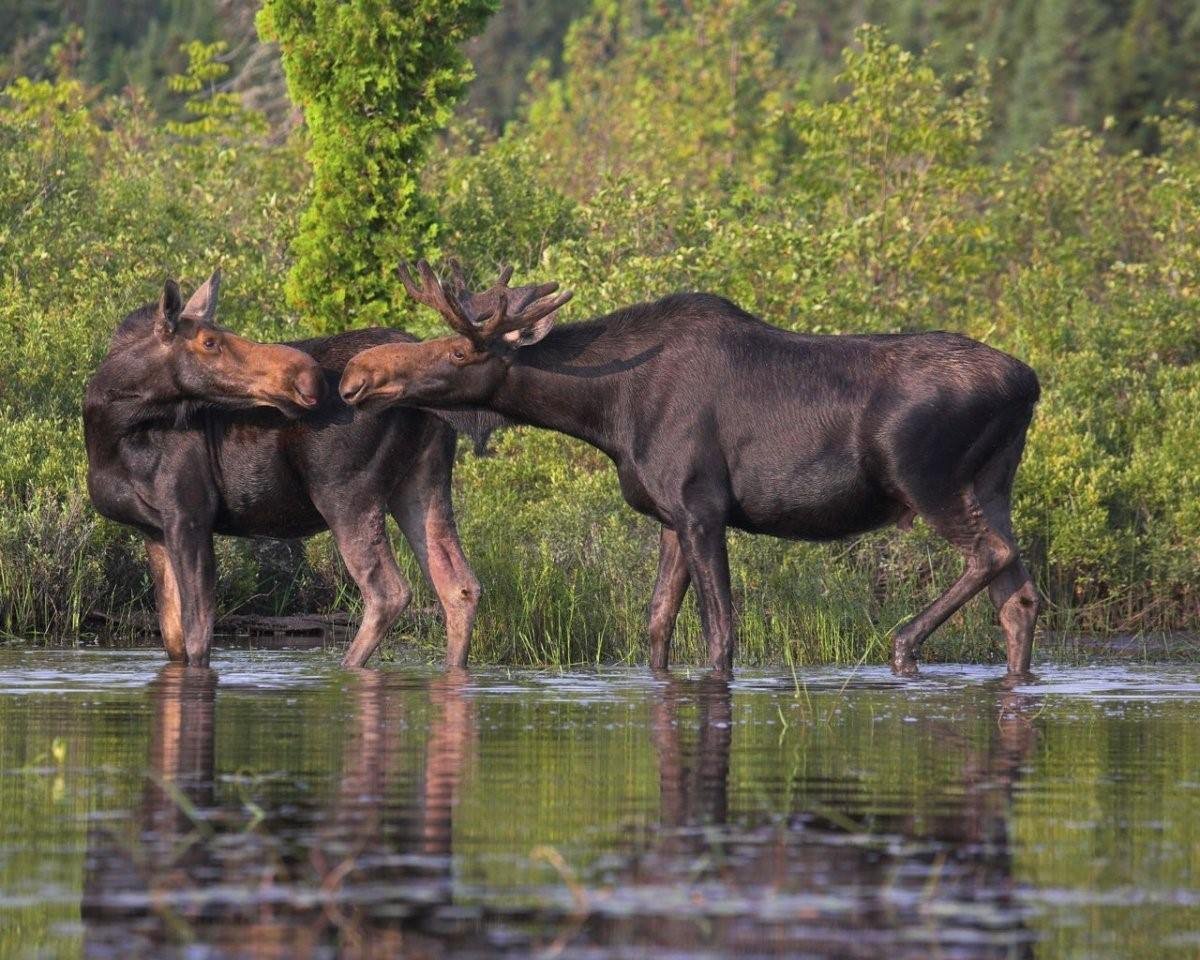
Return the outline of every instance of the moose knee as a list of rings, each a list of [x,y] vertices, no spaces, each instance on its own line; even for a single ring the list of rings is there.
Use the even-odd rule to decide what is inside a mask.
[[[390,623],[396,621],[408,605],[412,596],[412,589],[405,583],[401,583],[377,599],[378,607],[381,617]]]
[[[980,549],[971,556],[970,565],[986,578],[990,580],[1010,566],[1019,556],[1018,552],[1013,545],[1003,540],[995,539],[988,542]]]
[[[459,582],[454,589],[455,600],[459,605],[472,609],[478,605],[482,595],[482,589],[475,577],[470,577]]]
[[[1017,603],[1022,611],[1030,618],[1036,618],[1041,605],[1036,589],[1031,581],[1027,580],[1016,594]]]

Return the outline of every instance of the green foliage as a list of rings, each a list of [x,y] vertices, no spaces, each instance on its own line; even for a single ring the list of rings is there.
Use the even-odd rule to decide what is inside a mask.
[[[302,219],[287,289],[290,305],[311,317],[320,330],[332,330],[387,321],[403,303],[394,280],[395,263],[433,246],[436,238],[432,208],[419,191],[418,167],[431,136],[449,121],[452,108],[472,74],[459,45],[479,30],[494,7],[493,0],[423,0],[402,4],[373,0],[346,3],[335,0],[268,0],[257,19],[263,36],[279,42],[292,99],[304,109],[308,129],[313,180],[313,198]]]
[[[773,28],[788,15],[787,7],[765,0],[708,0],[677,14],[668,6],[656,29],[648,33],[623,4],[599,3],[571,28],[566,40],[563,78],[546,83],[531,104],[526,133],[544,153],[553,156],[564,186],[574,195],[593,191],[603,180],[634,172],[649,183],[666,177],[689,187],[709,182],[715,172],[733,173],[754,187],[766,187],[772,180],[783,144],[763,132],[787,133],[776,121],[797,92],[789,73],[774,68]]]
[[[460,122],[415,181],[420,144],[446,117],[462,63],[425,53],[438,78],[402,129],[413,135],[407,168],[363,141],[378,97],[383,117],[416,92],[402,76],[377,89],[378,67],[399,41],[384,17],[378,58],[351,29],[328,92],[318,83],[334,30],[296,62],[317,103],[358,104],[360,125],[327,151],[343,169],[371,169],[364,191],[403,181],[408,192],[379,201],[393,219],[354,266],[339,261],[359,227],[325,243],[336,282],[304,274],[304,240],[289,252],[306,198],[302,141],[265,142],[260,119],[222,98],[219,48],[197,44],[176,89],[191,96],[190,121],[160,118],[141,96],[95,99],[75,80],[13,82],[0,101],[0,630],[68,634],[92,612],[146,604],[148,588],[134,537],[83,510],[79,394],[113,327],[172,274],[194,283],[219,261],[229,276],[223,320],[248,335],[277,340],[400,314],[415,333],[439,329],[433,314],[413,311],[384,269],[421,246],[460,256],[477,280],[489,280],[500,262],[516,263],[519,281],[553,278],[577,291],[569,315],[586,316],[684,288],[720,292],[786,329],[820,332],[958,329],[1029,361],[1044,385],[1016,492],[1018,534],[1049,604],[1049,628],[1146,630],[1197,627],[1200,518],[1200,131],[1186,105],[1152,122],[1156,153],[1115,152],[1104,135],[1062,128],[1044,145],[995,162],[996,81],[988,64],[966,59],[947,72],[945,50],[913,55],[873,27],[861,30],[826,98],[792,72],[782,12],[757,0],[707,0],[686,17],[669,5],[640,21],[619,3],[601,3],[568,37],[563,77],[538,82],[535,99],[499,139]],[[476,650],[482,660],[553,662],[644,659],[642,621],[653,575],[657,529],[623,504],[610,463],[588,447],[539,430],[502,435],[494,457],[461,461],[455,495],[466,549],[485,587]],[[826,547],[735,535],[731,546],[745,660],[840,661],[882,656],[888,631],[957,576],[960,560],[921,525]],[[231,541],[221,544],[222,605],[265,612],[356,608],[357,597],[325,536],[294,552]],[[993,656],[993,612],[981,600],[934,642],[933,656]],[[320,297],[342,296],[343,309],[292,316],[283,307],[288,268]],[[444,642],[421,586],[404,634],[434,654]],[[677,649],[699,657],[696,616],[688,602]],[[55,562],[74,572],[50,586]]]
[[[501,260],[523,269],[535,269],[549,247],[580,235],[581,227],[575,203],[561,191],[551,186],[538,174],[541,167],[553,162],[553,155],[543,151],[530,139],[505,139],[478,153],[474,148],[473,137],[478,135],[478,129],[467,126],[457,129],[433,161],[428,177],[438,187],[441,216],[441,244],[481,270],[475,281],[486,284]],[[431,320],[427,313],[414,318],[418,324]]]
[[[51,0],[0,0],[0,23],[5,24],[0,40],[0,84],[24,75],[41,79],[66,72],[107,94],[115,94],[134,84],[151,91],[156,108],[173,111],[174,99],[164,80],[185,64],[184,43],[217,40],[219,21],[243,0],[225,0],[219,5],[210,0],[125,0],[115,3],[93,1],[64,3]]]
[[[181,122],[167,122],[167,131],[183,137],[201,138],[224,137],[232,139],[264,126],[262,119],[258,114],[244,108],[240,97],[235,94],[218,90],[215,84],[229,73],[229,65],[217,59],[225,52],[227,46],[224,40],[209,44],[197,41],[187,44],[188,66],[186,73],[168,78],[168,86],[173,92],[192,94],[184,106],[193,117]]]

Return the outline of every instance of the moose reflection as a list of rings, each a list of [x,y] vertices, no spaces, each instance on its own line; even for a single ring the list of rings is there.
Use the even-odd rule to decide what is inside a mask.
[[[446,941],[423,932],[450,897],[453,811],[474,735],[473,702],[464,695],[465,675],[453,670],[429,685],[429,723],[423,776],[411,783],[400,769],[404,723],[401,706],[413,703],[387,688],[387,676],[363,671],[352,677],[353,726],[344,744],[342,771],[326,802],[315,807],[263,811],[260,823],[221,788],[214,747],[217,677],[211,670],[172,664],[163,668],[151,689],[153,721],[146,788],[126,830],[106,823],[91,829],[83,903],[86,955],[94,957],[157,957],[193,939],[214,946],[221,955],[288,958],[332,952],[348,956],[439,955]]]
[[[1036,745],[1033,698],[998,687],[968,693],[982,739],[950,721],[938,721],[920,756],[943,771],[916,802],[880,795],[880,745],[904,734],[895,713],[876,729],[865,713],[797,719],[778,741],[761,742],[762,722],[776,713],[777,694],[734,694],[727,678],[670,678],[630,700],[626,728],[647,731],[633,751],[649,758],[654,775],[640,795],[641,827],[582,838],[585,848],[565,849],[573,899],[563,899],[560,879],[530,866],[549,822],[564,811],[520,799],[546,772],[536,761],[540,729],[555,710],[531,718],[527,707],[454,670],[429,682],[396,673],[355,672],[341,698],[348,725],[333,754],[322,761],[332,775],[304,788],[294,780],[248,793],[214,746],[238,731],[220,717],[217,677],[210,670],[169,664],[151,686],[152,722],[146,778],[127,823],[106,819],[91,826],[83,902],[86,955],[94,957],[164,956],[198,941],[220,956],[441,956],[462,950],[527,956],[536,951],[801,955],[1031,957],[1033,939],[1016,898],[1010,837],[1015,789]],[[491,776],[481,756],[517,765],[495,773],[519,795],[488,794]],[[586,742],[599,747],[605,734],[593,723]],[[599,796],[588,812],[599,821],[606,815]],[[487,868],[492,884],[472,882]]]
[[[669,679],[650,711],[650,731],[659,773],[660,815],[650,843],[636,844],[627,868],[614,883],[618,891],[573,932],[574,942],[668,953],[697,951],[727,956],[750,955],[868,957],[956,956],[955,948],[971,944],[964,957],[1033,957],[1032,937],[1015,902],[1009,834],[1014,788],[1036,742],[1031,698],[1000,688],[979,693],[990,700],[993,735],[983,748],[975,747],[953,727],[938,732],[942,747],[963,759],[959,786],[933,804],[934,815],[871,813],[869,799],[831,780],[794,781],[790,809],[781,818],[742,811],[755,808],[752,797],[736,795],[730,780],[735,717],[729,683],[716,675],[697,680]]]

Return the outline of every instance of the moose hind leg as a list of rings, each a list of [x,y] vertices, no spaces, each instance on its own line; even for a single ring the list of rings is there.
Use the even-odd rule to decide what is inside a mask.
[[[996,609],[1005,641],[1009,675],[1028,674],[1031,661],[1034,629],[1039,608],[1039,598],[1031,576],[1017,555],[1010,564],[1001,571],[989,585],[989,596]],[[1015,545],[1011,522],[1011,491],[1024,443],[1023,432],[1019,439],[1012,443],[981,472],[976,484],[977,489],[988,491],[985,510],[988,520]]]
[[[707,643],[710,668],[717,674],[731,673],[734,651],[734,618],[724,520],[716,521],[686,516],[675,528],[687,563],[691,579],[697,591],[703,631]]]
[[[966,561],[964,571],[953,584],[918,615],[898,629],[893,639],[892,668],[896,674],[912,676],[917,674],[917,656],[925,639],[960,608],[1017,559],[1017,550],[1010,533],[993,510],[984,510],[973,489],[968,488],[950,505],[934,511],[917,508],[933,528],[962,552]]]
[[[996,609],[1005,640],[1008,671],[1010,675],[1029,674],[1033,644],[1034,630],[1039,608],[1039,598],[1029,572],[1018,557],[989,584],[989,595]]]
[[[438,489],[431,495],[420,495],[425,491],[412,489],[412,483],[393,500],[392,512],[414,552],[423,571],[436,592],[444,612],[447,636],[446,665],[450,667],[466,667],[471,635],[482,590],[461,547],[452,510],[448,482],[445,490]]]
[[[690,576],[677,533],[664,526],[660,533],[660,550],[658,572],[650,604],[648,628],[650,653],[650,669],[655,670],[666,670],[669,662],[669,649],[678,614],[690,582]]]
[[[331,522],[330,526],[342,558],[361,592],[365,604],[362,622],[342,661],[344,667],[361,667],[368,661],[388,631],[395,623],[411,599],[411,589],[398,568],[387,534],[384,513],[379,509],[371,509],[364,514]]]

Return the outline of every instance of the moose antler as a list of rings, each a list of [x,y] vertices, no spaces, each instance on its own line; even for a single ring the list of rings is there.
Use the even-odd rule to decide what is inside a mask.
[[[456,292],[447,290],[427,262],[422,259],[417,262],[417,270],[421,278],[422,286],[418,287],[407,265],[402,262],[397,268],[397,272],[408,294],[417,301],[436,310],[460,334],[475,339],[478,334],[477,328],[464,308]],[[457,270],[461,277],[461,267]]]
[[[526,329],[560,308],[572,298],[573,292],[569,290],[552,297],[559,286],[555,281],[544,284],[518,289],[522,296],[510,313],[508,291],[502,290],[498,292],[496,305],[490,317],[485,320],[480,328],[482,339],[487,340],[514,331]]]
[[[495,283],[479,294],[470,294],[461,265],[456,259],[449,262],[454,290],[448,289],[437,277],[426,261],[422,260],[416,265],[423,282],[422,288],[416,285],[407,266],[402,264],[397,270],[409,296],[438,311],[457,332],[480,344],[511,331],[524,329],[558,309],[572,298],[570,290],[553,297],[560,285],[556,282],[528,285],[510,289],[508,285],[513,273],[512,265],[504,267]]]

